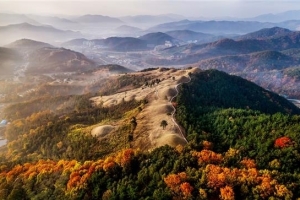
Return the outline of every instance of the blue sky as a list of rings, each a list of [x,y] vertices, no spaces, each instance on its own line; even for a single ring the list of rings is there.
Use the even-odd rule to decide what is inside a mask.
[[[283,12],[289,10],[300,10],[300,5],[299,1],[271,0],[258,1],[236,0],[212,0],[208,1],[202,0],[191,1],[187,0],[182,0],[178,1],[174,0],[167,0],[163,1],[155,0],[140,0],[136,1],[128,0],[108,0],[80,1],[62,0],[58,1],[40,0],[33,1],[23,0],[0,0],[0,12],[5,12],[31,14],[56,15],[72,15],[95,14],[114,16],[118,17],[120,16],[149,14],[154,15],[170,13],[179,14],[188,17],[195,17],[218,18],[225,16],[242,18],[253,17],[262,14]]]

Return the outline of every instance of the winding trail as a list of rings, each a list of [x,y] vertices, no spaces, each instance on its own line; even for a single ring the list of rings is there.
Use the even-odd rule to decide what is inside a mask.
[[[176,113],[176,109],[172,103],[173,99],[177,97],[179,93],[178,88],[179,84],[180,85],[184,83],[180,83],[178,84],[174,87],[177,93],[171,98],[169,102],[170,102],[172,107],[173,107],[174,110],[171,115],[173,123],[176,125],[179,130],[182,137],[182,139],[183,137],[185,141],[188,142],[185,137],[180,127],[176,121],[174,117],[175,113]],[[185,83],[189,83],[191,80],[190,76],[188,74],[189,81],[187,82],[183,82]]]

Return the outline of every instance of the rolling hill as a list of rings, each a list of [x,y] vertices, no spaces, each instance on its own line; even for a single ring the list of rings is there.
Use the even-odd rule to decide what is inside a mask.
[[[21,52],[19,53],[24,53],[28,51],[33,51],[41,48],[48,47],[53,47],[53,46],[47,43],[37,41],[28,39],[22,39],[18,40],[5,46],[5,47],[15,49],[15,50]]]

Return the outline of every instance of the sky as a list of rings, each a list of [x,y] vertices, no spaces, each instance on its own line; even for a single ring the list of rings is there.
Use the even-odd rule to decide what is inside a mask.
[[[25,0],[0,0],[0,12],[5,13],[31,14],[54,15],[73,15],[96,14],[116,17],[132,15],[155,15],[171,13],[182,15],[188,17],[203,17],[211,19],[225,17],[246,18],[268,13],[278,13],[290,10],[300,10],[300,5],[299,1],[278,0],[266,0],[262,1],[256,0],[197,0],[192,1],[186,0],[166,0],[162,1],[156,0],[108,0],[80,1],[62,0],[58,1],[40,0],[33,1]]]

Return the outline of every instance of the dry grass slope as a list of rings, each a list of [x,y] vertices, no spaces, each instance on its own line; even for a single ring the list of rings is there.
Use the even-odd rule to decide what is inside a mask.
[[[133,140],[130,145],[134,148],[138,148],[145,151],[154,149],[160,146],[167,145],[174,146],[187,144],[176,124],[173,123],[171,114],[174,110],[170,102],[170,99],[177,94],[175,86],[180,83],[189,82],[188,73],[194,73],[199,70],[194,68],[186,70],[175,70],[177,69],[163,70],[159,69],[148,72],[139,72],[133,73],[137,76],[148,76],[153,78],[153,80],[160,79],[160,83],[149,86],[144,86],[108,96],[99,96],[91,98],[95,105],[100,105],[107,107],[121,103],[122,101],[126,101],[134,99],[139,101],[145,99],[149,102],[144,105],[143,109],[135,115],[137,124],[133,134]],[[106,134],[106,127],[113,129],[111,125],[107,124],[107,125],[94,128],[91,134],[98,135]],[[166,120],[168,125],[164,129],[160,125],[162,120]]]

